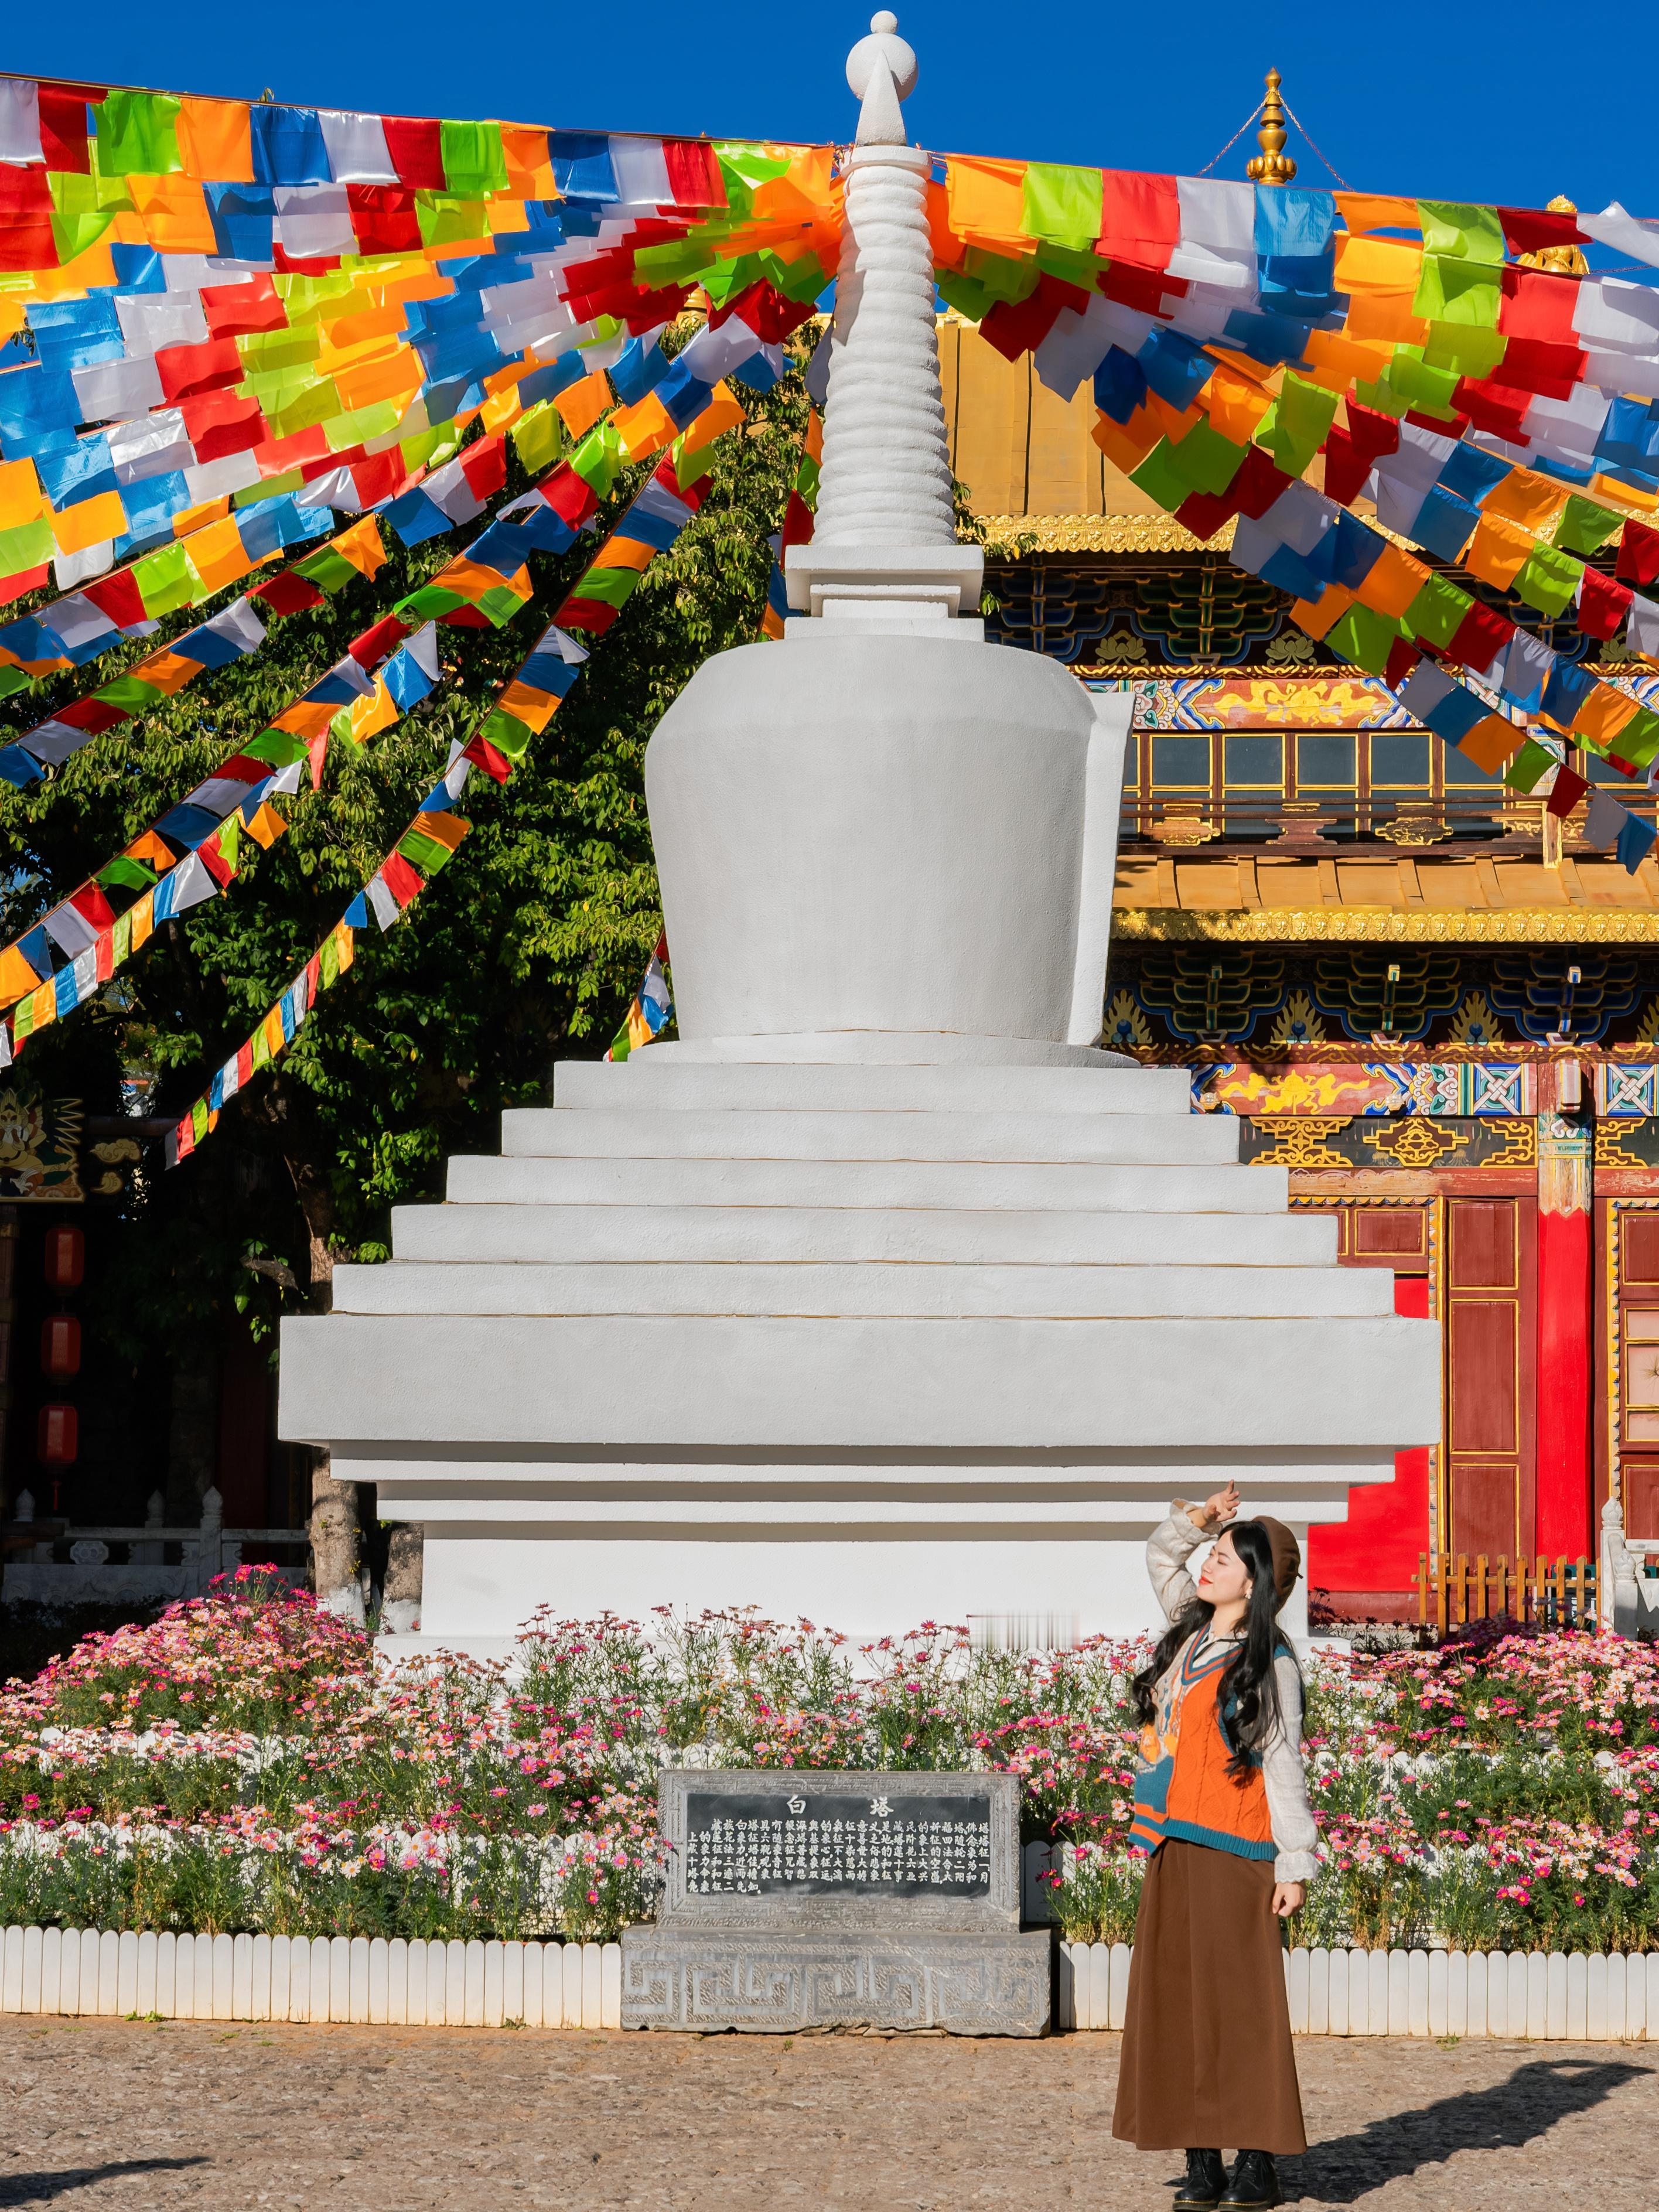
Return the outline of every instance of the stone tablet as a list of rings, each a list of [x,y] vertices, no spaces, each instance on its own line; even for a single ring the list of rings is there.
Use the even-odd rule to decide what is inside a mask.
[[[781,2031],[833,2025],[945,2028],[966,2033],[1043,2033],[1049,2024],[1050,1936],[1019,1932],[1018,1783],[1010,1775],[840,1771],[683,1770],[664,1773],[659,1784],[660,1821],[672,1850],[657,1926],[623,1933],[623,2026]]]

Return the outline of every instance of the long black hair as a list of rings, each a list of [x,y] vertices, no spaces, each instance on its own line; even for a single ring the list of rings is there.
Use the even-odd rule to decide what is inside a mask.
[[[1232,1753],[1227,1771],[1242,1784],[1258,1765],[1281,1717],[1274,1663],[1278,1656],[1292,1649],[1279,1631],[1273,1551],[1267,1534],[1257,1521],[1238,1520],[1224,1532],[1232,1537],[1235,1552],[1252,1580],[1239,1645],[1217,1686],[1217,1708],[1224,1735]],[[1149,1665],[1133,1679],[1132,1691],[1137,1716],[1144,1725],[1154,1718],[1156,1686],[1189,1638],[1210,1624],[1214,1607],[1196,1595],[1160,1638]]]

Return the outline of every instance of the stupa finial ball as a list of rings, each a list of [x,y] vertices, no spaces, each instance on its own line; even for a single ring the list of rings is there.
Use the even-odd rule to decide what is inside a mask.
[[[896,34],[897,17],[889,10],[881,10],[872,18],[870,35],[859,41],[848,56],[846,78],[854,96],[862,101],[869,87],[872,68],[878,59],[885,63],[900,101],[908,97],[917,80],[917,61],[913,48]]]

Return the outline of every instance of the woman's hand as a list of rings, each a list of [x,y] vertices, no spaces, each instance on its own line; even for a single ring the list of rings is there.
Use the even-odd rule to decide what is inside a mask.
[[[1193,1515],[1194,1521],[1207,1530],[1224,1528],[1237,1517],[1241,1501],[1237,1482],[1230,1482],[1226,1488],[1213,1494]]]
[[[1301,1909],[1305,1900],[1305,1885],[1299,1881],[1276,1884],[1273,1893],[1272,1909],[1274,1915],[1283,1919],[1288,1919]]]

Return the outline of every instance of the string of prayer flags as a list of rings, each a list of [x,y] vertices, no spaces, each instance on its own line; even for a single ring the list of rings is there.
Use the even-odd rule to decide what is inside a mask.
[[[823,420],[816,404],[810,408],[802,441],[801,456],[787,501],[781,528],[769,541],[773,556],[768,585],[767,604],[763,621],[763,635],[770,641],[782,638],[789,612],[782,562],[789,545],[808,543],[812,536],[823,452]]]
[[[284,501],[356,514],[403,501],[452,457],[475,418],[491,434],[587,385],[586,430],[615,393],[633,408],[663,389],[681,426],[696,399],[655,341],[699,289],[720,321],[746,319],[763,346],[775,347],[833,278],[840,245],[832,149],[649,137],[252,104],[12,78],[0,92],[0,599],[40,586],[52,562],[76,582],[179,538],[193,521],[234,521]],[[434,530],[454,480],[404,511],[409,526]],[[543,437],[534,466],[558,458]]]
[[[378,526],[370,517],[318,551],[288,568],[98,690],[64,707],[0,749],[0,776],[20,789],[39,779],[46,767],[59,765],[86,744],[182,690],[201,676],[258,653],[268,634],[262,617],[279,617],[318,606],[352,581],[375,574],[385,558]],[[111,642],[131,632],[112,632]]]
[[[352,963],[357,932],[373,922],[384,933],[409,910],[433,875],[447,864],[471,826],[453,813],[474,767],[503,783],[576,682],[589,651],[555,621],[543,634],[468,740],[453,740],[443,775],[425,798],[416,815],[311,960],[233,1058],[226,1061],[166,1140],[167,1166],[177,1166],[216,1128],[223,1105],[296,1034],[320,990],[328,988]],[[696,490],[712,465],[712,439],[694,440],[695,422],[675,442],[617,526],[620,533],[643,501],[654,518],[663,512],[658,494],[666,482],[688,520],[695,509],[678,494]],[[539,490],[556,514],[568,471],[562,467]],[[538,514],[533,495],[514,507]],[[712,395],[703,416],[718,416]],[[641,1018],[650,1025],[642,990]]]
[[[286,727],[291,708],[260,738],[231,757],[0,955],[0,1005],[17,1004],[9,1024],[0,1022],[0,1054],[9,1065],[13,1049],[32,1031],[74,1011],[148,941],[155,927],[220,894],[239,872],[241,836],[267,848],[287,827],[270,801],[297,792],[307,759],[320,781],[319,737],[306,741]],[[360,744],[403,718],[441,680],[434,631],[428,624],[397,648],[370,677],[349,653],[306,698],[314,708],[331,704],[314,696],[347,668],[350,703],[334,712],[328,730]],[[109,896],[126,890],[138,895],[124,913],[115,913]],[[52,947],[70,956],[69,965],[52,969]]]
[[[604,1058],[609,1063],[626,1060],[633,1050],[654,1042],[673,1017],[672,993],[667,974],[668,950],[665,933],[660,933],[647,963],[639,988],[629,1005],[625,1018]]]

